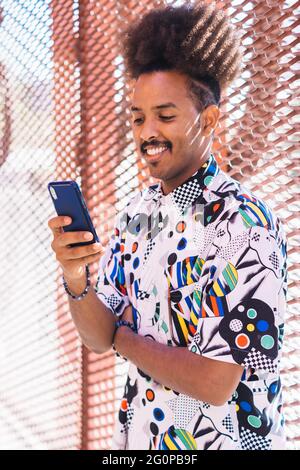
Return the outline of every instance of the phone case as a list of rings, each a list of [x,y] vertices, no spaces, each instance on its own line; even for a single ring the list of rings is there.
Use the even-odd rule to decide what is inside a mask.
[[[98,237],[90,216],[85,202],[80,189],[76,182],[71,180],[72,181],[53,181],[48,184],[48,189],[56,211],[59,216],[69,216],[73,219],[71,224],[63,227],[64,232],[79,231],[90,231],[93,235],[93,240],[89,241],[70,244],[71,247],[88,245],[99,241]]]

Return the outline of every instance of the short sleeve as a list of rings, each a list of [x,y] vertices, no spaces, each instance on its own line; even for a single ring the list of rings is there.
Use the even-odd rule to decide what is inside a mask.
[[[117,218],[113,232],[108,244],[107,245],[104,253],[100,260],[97,280],[95,288],[96,293],[100,300],[117,316],[121,316],[124,310],[130,303],[128,298],[125,277],[124,266],[124,262],[122,254],[125,241],[121,232],[120,225],[118,222],[119,218]]]
[[[194,334],[188,347],[191,351],[209,358],[241,365],[247,368],[259,369],[275,373],[280,360],[283,337],[287,279],[286,260],[286,238],[281,224],[277,218],[276,227],[272,229],[262,226],[255,226],[234,232],[234,226],[228,229],[228,220],[218,231],[219,236],[215,239],[208,257],[211,261],[204,263],[204,282],[194,297],[193,307],[194,313]]]

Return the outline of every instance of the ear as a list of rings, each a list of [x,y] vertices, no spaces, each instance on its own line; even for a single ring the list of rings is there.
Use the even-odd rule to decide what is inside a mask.
[[[219,108],[215,105],[210,105],[203,111],[202,116],[203,131],[203,135],[208,136],[213,132],[217,125],[219,120],[220,112]]]

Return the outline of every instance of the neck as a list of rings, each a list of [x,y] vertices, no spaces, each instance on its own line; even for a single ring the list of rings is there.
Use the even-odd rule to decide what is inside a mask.
[[[208,160],[211,153],[210,149],[200,160],[200,162],[196,163],[193,168],[192,168],[186,173],[177,178],[175,178],[168,180],[161,181],[161,188],[163,195],[167,195],[175,189],[180,186],[189,178]]]

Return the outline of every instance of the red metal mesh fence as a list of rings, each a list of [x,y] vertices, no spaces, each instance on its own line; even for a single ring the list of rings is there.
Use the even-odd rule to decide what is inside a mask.
[[[82,346],[72,322],[61,280],[61,273],[50,247],[51,237],[47,224],[48,219],[55,215],[47,190],[47,182],[56,179],[73,179],[80,183],[102,244],[106,244],[112,231],[115,215],[136,191],[152,182],[145,167],[137,158],[129,121],[130,84],[125,83],[123,61],[119,53],[118,34],[127,23],[160,3],[179,4],[184,2],[65,0],[27,1],[1,0],[0,5],[0,221],[0,280],[0,448],[91,449],[106,449],[110,447],[114,420],[124,384],[127,366],[110,354],[98,356]],[[249,188],[268,203],[283,220],[288,235],[289,273],[288,306],[282,374],[285,387],[285,409],[289,448],[299,448],[300,433],[299,338],[299,243],[300,235],[299,212],[299,152],[297,148],[297,112],[299,83],[296,54],[299,49],[299,1],[277,0],[257,1],[238,0],[218,2],[219,7],[226,8],[234,23],[242,30],[245,70],[228,91],[221,107],[221,115],[213,150],[221,164],[233,177],[244,181]],[[95,281],[97,265],[90,267]]]

